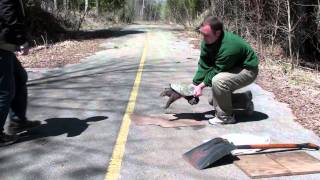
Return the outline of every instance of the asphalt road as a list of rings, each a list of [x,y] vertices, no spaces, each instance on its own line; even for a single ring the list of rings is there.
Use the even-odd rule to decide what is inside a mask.
[[[30,69],[29,78],[29,102],[28,117],[32,120],[42,120],[43,126],[21,135],[19,143],[0,149],[0,180],[75,179],[91,179],[95,180],[110,179],[211,179],[249,179],[247,175],[234,165],[230,163],[200,171],[195,169],[182,159],[181,155],[185,152],[209,139],[232,133],[250,133],[256,135],[269,136],[273,143],[289,142],[294,143],[310,142],[320,144],[320,139],[313,133],[293,121],[294,117],[287,105],[277,102],[272,94],[255,84],[245,88],[252,90],[256,110],[253,117],[241,117],[239,123],[232,125],[208,126],[207,121],[212,110],[208,103],[209,88],[196,106],[191,106],[182,100],[176,102],[167,110],[162,109],[167,99],[159,97],[160,92],[170,83],[179,82],[190,83],[197,64],[199,50],[194,50],[187,40],[178,39],[175,32],[180,29],[172,26],[148,25],[132,25],[115,34],[101,45],[106,49],[83,60],[81,64],[67,66],[63,68],[35,71]],[[140,117],[160,117],[180,120],[195,119],[201,122],[202,126],[184,127],[177,125],[171,128],[164,128],[157,125],[138,125],[130,119],[131,113]],[[272,178],[270,179],[320,179],[320,174]],[[307,151],[310,155],[320,158],[320,154],[315,151]]]

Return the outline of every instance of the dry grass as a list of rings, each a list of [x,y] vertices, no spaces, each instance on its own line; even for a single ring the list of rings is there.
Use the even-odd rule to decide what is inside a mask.
[[[99,45],[102,40],[96,39],[92,40],[72,41],[65,41],[51,45],[47,46],[40,46],[30,49],[29,55],[25,56],[18,56],[19,59],[26,68],[49,68],[60,67],[64,66],[68,64],[72,64],[79,63],[82,58],[92,55],[100,49]]]
[[[265,89],[274,93],[277,99],[281,102],[287,103],[292,110],[296,118],[295,120],[305,127],[313,131],[320,136],[320,112],[319,114],[320,106],[320,86],[319,79],[320,75],[319,72],[313,71],[297,68],[292,72],[287,70],[287,64],[275,64],[273,65],[262,63],[260,67],[260,73],[258,78],[257,83]]]

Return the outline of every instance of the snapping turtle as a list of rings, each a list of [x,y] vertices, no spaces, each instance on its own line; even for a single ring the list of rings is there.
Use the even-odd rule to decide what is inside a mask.
[[[164,108],[166,109],[174,102],[182,97],[187,100],[189,104],[193,105],[198,104],[199,100],[199,97],[196,97],[193,95],[194,87],[192,84],[169,84],[169,87],[164,89],[163,93],[162,91],[160,95],[160,96],[165,97],[163,96],[168,96],[169,98]]]

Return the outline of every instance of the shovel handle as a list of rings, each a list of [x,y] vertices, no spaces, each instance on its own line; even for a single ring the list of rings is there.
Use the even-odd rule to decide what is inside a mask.
[[[244,145],[237,145],[236,148],[239,149],[269,149],[286,148],[294,148],[301,149],[305,148],[310,149],[314,149],[319,150],[319,146],[315,145],[317,144],[308,143],[305,143],[301,144],[262,144]]]

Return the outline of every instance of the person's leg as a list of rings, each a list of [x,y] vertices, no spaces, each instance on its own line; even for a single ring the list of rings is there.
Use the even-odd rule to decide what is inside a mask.
[[[27,85],[26,85],[28,78],[26,70],[23,67],[17,58],[15,56],[13,65],[14,69],[15,93],[11,104],[10,115],[10,122],[8,128],[8,133],[11,134],[15,134],[22,131],[41,125],[40,121],[28,121],[26,116],[27,104],[27,100],[28,96],[27,91]]]
[[[233,92],[231,95],[232,101],[232,108],[235,109],[246,109],[247,102],[251,101],[252,99],[252,94],[250,90],[243,92],[236,92],[238,93]],[[214,103],[212,96],[209,100],[209,104],[212,106],[216,107],[217,105],[215,101]]]
[[[212,87],[213,103],[216,110],[216,116],[224,122],[227,123],[234,123],[235,121],[234,117],[233,116],[232,95],[233,91],[234,91],[250,84],[256,79],[258,72],[257,70],[237,69],[235,69],[229,72],[223,72],[216,75],[212,80]]]
[[[13,95],[13,87],[14,83],[13,76],[13,62],[12,58],[11,53],[6,51],[0,50],[0,131],[2,132],[4,129],[4,125],[9,111],[10,105]]]
[[[27,90],[27,84],[28,76],[26,71],[17,58],[15,56],[14,61],[14,71],[15,89],[15,93],[11,104],[10,119],[14,121],[23,121],[27,120],[26,116],[27,104],[27,97],[28,99]]]
[[[242,92],[232,93],[232,102],[233,110],[237,110],[240,114],[250,116],[254,113],[254,105],[252,99],[252,93],[249,89],[248,91]]]
[[[5,134],[4,133],[4,127],[5,123],[9,110],[11,101],[13,97],[14,91],[13,69],[13,60],[14,54],[11,52],[0,50],[0,146],[7,145],[12,143],[16,141],[16,137],[14,136],[9,136]]]
[[[252,93],[249,89],[248,91],[242,92],[235,92],[237,93],[233,92],[232,95],[232,103],[233,109],[246,109],[247,103],[252,100]]]

